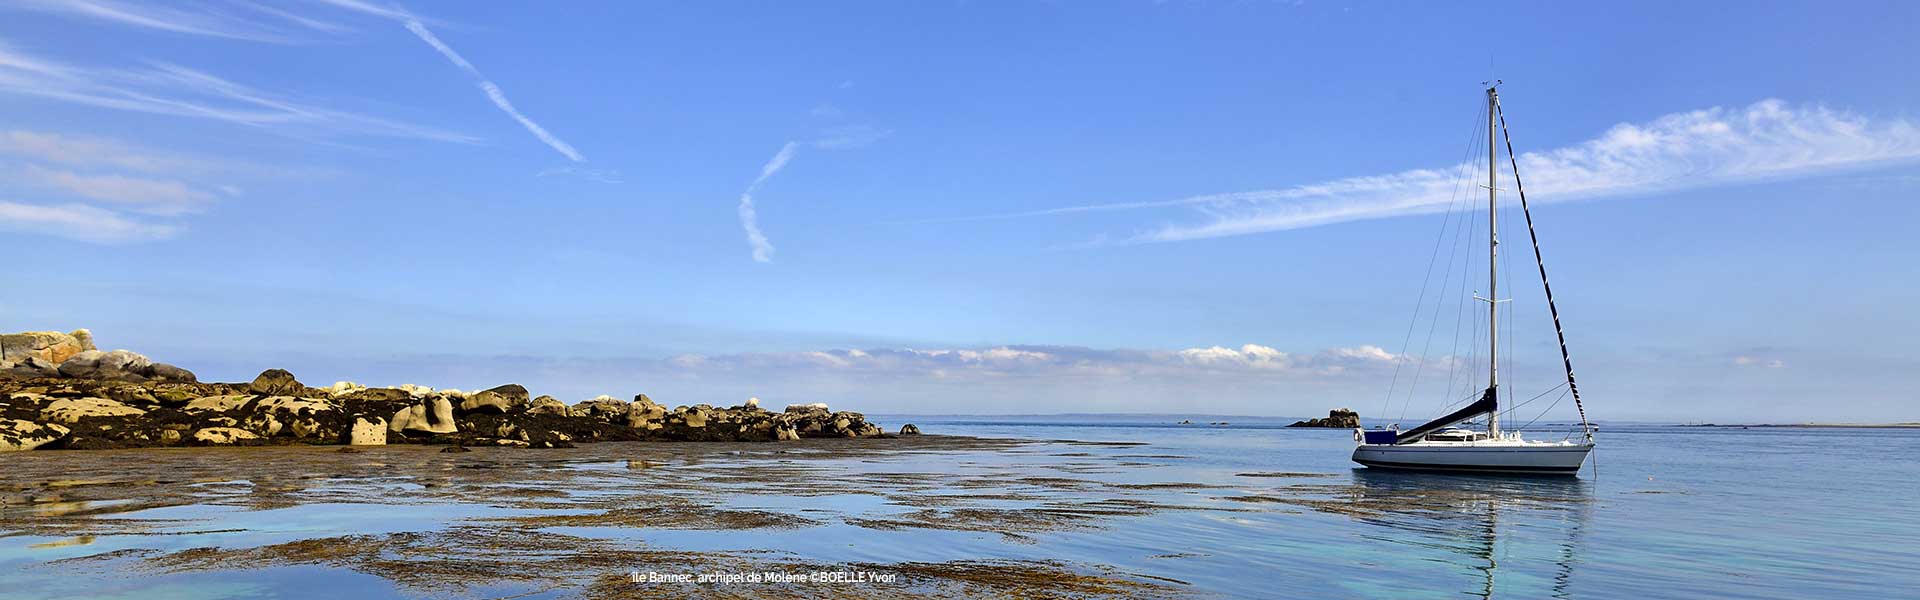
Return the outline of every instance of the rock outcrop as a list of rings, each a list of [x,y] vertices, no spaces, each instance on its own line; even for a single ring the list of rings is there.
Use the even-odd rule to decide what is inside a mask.
[[[392,416],[389,427],[390,431],[400,433],[411,431],[432,434],[449,434],[458,432],[458,427],[455,423],[451,401],[445,395],[435,395],[424,399],[408,408],[401,409]]]
[[[30,332],[0,335],[0,379],[29,379],[52,378],[107,380],[138,383],[153,382],[177,382],[190,383],[198,381],[192,372],[176,366],[155,362],[143,355],[126,350],[101,351],[95,348],[91,334],[82,328],[71,333],[46,332]]]
[[[550,396],[543,395],[531,400],[528,410],[528,414],[563,416],[568,415],[568,405]]]
[[[246,430],[232,427],[210,427],[195,431],[192,438],[194,442],[204,445],[231,445],[242,442],[259,440],[260,436]]]
[[[32,450],[65,437],[71,431],[62,425],[37,423],[19,419],[0,419],[0,451],[17,451]]]
[[[1347,408],[1338,408],[1329,411],[1328,416],[1324,418],[1316,418],[1295,422],[1287,427],[1310,427],[1351,429],[1360,427],[1359,414]]]
[[[474,392],[411,385],[374,387],[343,381],[321,389],[307,386],[285,369],[269,369],[246,383],[201,383],[190,373],[125,350],[103,352],[92,347],[91,335],[41,333],[6,335],[7,348],[19,350],[18,359],[0,363],[0,450],[127,448],[181,446],[445,444],[463,448],[553,448],[594,441],[782,441],[890,436],[858,412],[832,410],[824,403],[794,404],[779,412],[765,410],[757,397],[728,408],[708,405],[668,406],[640,393],[627,400],[604,395],[569,405],[550,396],[533,397],[523,385],[506,384]],[[919,429],[907,425],[901,433],[916,434]]]
[[[308,388],[296,379],[289,371],[282,369],[269,369],[259,374],[248,386],[248,391],[255,394],[272,395],[303,395]]]
[[[48,331],[0,334],[0,361],[19,363],[32,358],[48,364],[58,365],[69,358],[84,351],[96,350],[90,332],[84,328],[68,333]]]
[[[354,446],[381,445],[387,444],[388,438],[388,425],[385,419],[377,418],[356,418],[354,423],[351,427],[347,443]]]

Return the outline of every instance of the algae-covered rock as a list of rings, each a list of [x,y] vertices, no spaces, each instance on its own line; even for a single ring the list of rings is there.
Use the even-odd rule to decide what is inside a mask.
[[[61,398],[54,401],[42,410],[42,421],[71,424],[88,417],[118,417],[143,415],[146,411],[104,398]]]
[[[459,431],[454,419],[452,404],[445,396],[435,395],[424,399],[419,403],[395,413],[389,424],[389,430],[393,432],[411,431],[438,434],[450,434]]]
[[[277,368],[263,371],[248,385],[248,389],[251,393],[272,396],[276,395],[295,396],[304,394],[306,386],[297,380],[292,373],[286,370]]]
[[[71,431],[67,428],[56,424],[44,424],[18,419],[0,419],[0,451],[20,451],[31,450],[63,438]]]
[[[527,414],[564,416],[568,415],[568,408],[566,404],[550,396],[543,395],[531,400]]]
[[[192,438],[197,443],[209,445],[230,445],[242,442],[259,440],[259,436],[247,430],[231,427],[210,427],[195,431]]]

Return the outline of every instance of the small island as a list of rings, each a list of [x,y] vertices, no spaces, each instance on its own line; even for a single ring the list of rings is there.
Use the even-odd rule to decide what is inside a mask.
[[[283,369],[268,369],[248,383],[203,383],[190,371],[127,350],[99,351],[87,329],[64,333],[48,331],[0,335],[0,450],[87,449],[198,446],[439,444],[454,452],[469,446],[560,448],[595,441],[785,441],[806,438],[891,438],[857,411],[831,411],[825,403],[793,404],[778,412],[759,407],[757,398],[724,409],[703,404],[669,408],[640,393],[627,400],[604,395],[569,405],[550,396],[532,396],[525,387],[511,383],[471,392],[414,385],[382,388],[341,381],[326,387],[308,386]],[[901,434],[918,434],[918,427],[906,425]]]
[[[1307,428],[1340,428],[1349,429],[1361,427],[1358,413],[1347,408],[1337,408],[1329,411],[1328,416],[1324,418],[1314,418],[1295,422],[1286,427]]]

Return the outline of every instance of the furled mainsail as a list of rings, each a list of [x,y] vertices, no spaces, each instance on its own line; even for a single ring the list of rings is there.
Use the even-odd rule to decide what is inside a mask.
[[[1415,442],[1427,435],[1466,420],[1485,414],[1489,414],[1498,411],[1497,388],[1488,387],[1479,400],[1449,414],[1397,435],[1396,443],[1403,444]]]

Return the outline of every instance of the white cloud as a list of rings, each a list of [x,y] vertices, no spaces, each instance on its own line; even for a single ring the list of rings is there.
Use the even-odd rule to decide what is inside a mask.
[[[330,109],[293,100],[181,66],[156,63],[137,68],[117,69],[74,66],[39,58],[0,46],[0,92],[37,97],[110,109],[213,120],[281,132],[400,137],[463,143],[477,142],[475,137],[349,112]]]
[[[193,188],[182,182],[115,175],[89,175],[49,169],[30,165],[20,171],[25,177],[42,185],[58,188],[86,198],[116,203],[136,212],[159,215],[177,215],[197,210],[213,198],[210,193]]]
[[[217,161],[177,155],[136,148],[118,141],[99,138],[78,137],[51,133],[13,130],[0,133],[0,153],[25,156],[41,160],[73,165],[121,167],[145,172],[178,171],[201,172],[227,168]]]
[[[1257,344],[1247,344],[1235,349],[1219,346],[1178,350],[1105,350],[1065,346],[1005,346],[971,349],[935,349],[893,348],[678,356],[668,361],[672,367],[691,370],[826,370],[830,372],[856,371],[874,375],[911,377],[936,376],[943,378],[1026,376],[1120,376],[1199,377],[1223,375],[1324,377],[1342,375],[1354,369],[1364,370],[1392,365],[1396,357],[1376,347],[1335,348],[1309,354],[1293,354]]]
[[[1773,359],[1743,355],[1734,357],[1733,362],[1736,366],[1775,369],[1781,369],[1786,367],[1786,363],[1780,359]]]
[[[1795,106],[1770,98],[1742,108],[1714,108],[1667,115],[1644,124],[1619,124],[1595,139],[1564,148],[1524,153],[1517,159],[1531,202],[1541,203],[1623,196],[1801,175],[1920,159],[1920,128],[1903,119],[1878,119],[1816,105]],[[1381,175],[1354,177],[1279,189],[1217,194],[1158,201],[1096,204],[961,219],[1013,218],[1090,212],[1180,208],[1196,210],[1209,219],[1199,222],[1165,224],[1124,240],[1132,243],[1180,241],[1286,230],[1350,221],[1446,211],[1456,198],[1458,174],[1472,171],[1465,164],[1433,169],[1415,169]]]
[[[737,208],[737,212],[755,261],[765,263],[771,262],[774,248],[759,227],[753,195],[764,182],[777,173],[791,160],[798,146],[797,142],[788,142],[764,165],[761,172],[741,195]]]
[[[179,231],[176,226],[145,223],[128,219],[112,211],[80,204],[46,206],[0,201],[0,228],[19,232],[43,234],[96,243],[121,243],[162,239],[174,236]]]

